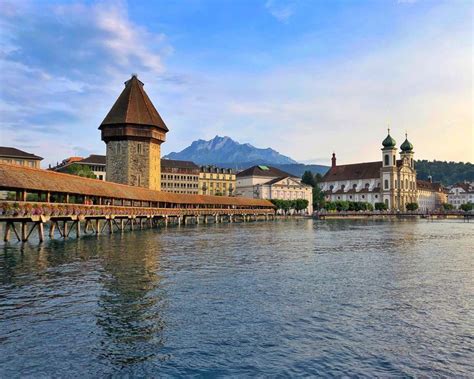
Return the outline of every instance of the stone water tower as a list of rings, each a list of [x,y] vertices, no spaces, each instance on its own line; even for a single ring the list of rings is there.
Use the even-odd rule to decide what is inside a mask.
[[[168,129],[164,122],[143,88],[144,84],[138,79],[136,75],[132,75],[131,79],[125,82],[125,88],[120,95],[100,126],[102,140],[106,143],[106,177],[108,181],[135,186],[143,187],[155,190],[161,190],[161,150],[160,146],[165,140]]]

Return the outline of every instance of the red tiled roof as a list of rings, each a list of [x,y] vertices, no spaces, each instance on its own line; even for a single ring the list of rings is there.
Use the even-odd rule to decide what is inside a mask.
[[[376,162],[358,163],[356,164],[340,165],[333,167],[325,174],[322,180],[323,182],[333,181],[354,180],[363,179],[380,178],[380,170],[382,166],[382,161],[378,161]]]
[[[100,125],[133,124],[155,126],[165,131],[169,130],[143,88],[144,84],[134,75],[131,79],[125,82],[125,88],[120,95],[103,121]]]
[[[0,190],[25,190],[73,194],[130,200],[160,202],[166,202],[178,204],[207,204],[245,206],[253,206],[274,207],[268,200],[237,197],[179,194],[152,190],[145,188],[125,185],[94,179],[85,178],[53,171],[29,168],[22,166],[0,163]]]

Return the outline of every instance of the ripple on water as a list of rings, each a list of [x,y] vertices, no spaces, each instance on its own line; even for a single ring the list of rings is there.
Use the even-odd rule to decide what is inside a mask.
[[[250,376],[261,374],[268,376],[426,376],[469,377],[474,370],[473,266],[471,250],[474,241],[473,224],[455,222],[339,220],[322,222],[300,220],[287,222],[209,225],[146,231],[64,241],[49,241],[41,246],[5,244],[0,259],[0,377],[77,376]]]

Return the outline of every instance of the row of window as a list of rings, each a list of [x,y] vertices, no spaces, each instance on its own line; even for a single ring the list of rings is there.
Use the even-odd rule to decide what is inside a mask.
[[[36,167],[35,161],[29,161],[17,159],[2,159],[1,161],[6,163],[18,165],[31,167],[32,168]]]
[[[198,184],[190,183],[171,183],[163,182],[162,185],[163,188],[198,188]]]
[[[198,176],[194,176],[178,175],[174,175],[162,174],[161,176],[162,180],[178,180],[189,181],[193,181],[197,182],[198,180]]]

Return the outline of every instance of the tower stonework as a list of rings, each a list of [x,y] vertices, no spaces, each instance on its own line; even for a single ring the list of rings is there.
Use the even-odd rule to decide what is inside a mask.
[[[143,187],[155,190],[161,190],[161,145],[165,140],[165,136],[168,131],[167,127],[143,88],[144,85],[135,75],[125,83],[125,88],[116,101],[100,126],[102,139],[106,144],[106,176],[108,181],[124,184]]]

